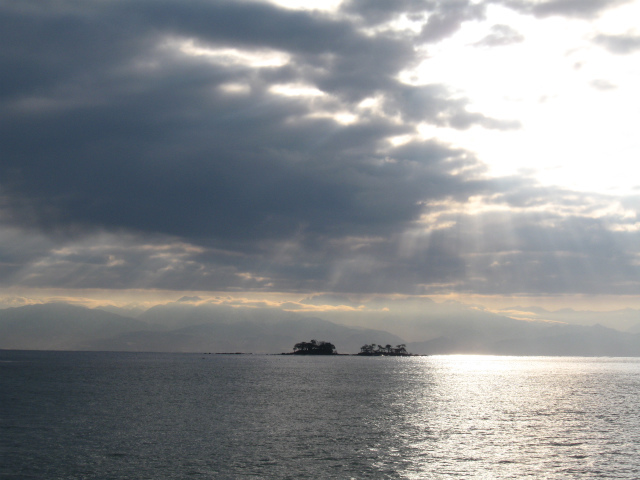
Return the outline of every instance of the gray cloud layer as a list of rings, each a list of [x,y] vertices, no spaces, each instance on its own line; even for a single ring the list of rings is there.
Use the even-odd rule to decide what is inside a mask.
[[[459,129],[477,127],[502,130],[519,128],[518,122],[468,111],[466,102],[442,84],[411,86],[397,80],[399,72],[421,60],[415,45],[436,42],[454,33],[464,21],[483,19],[485,5],[462,1],[346,2],[340,14],[294,11],[254,2],[121,1],[117,2],[4,2],[0,7],[1,83],[0,94],[0,220],[5,226],[0,254],[0,274],[3,285],[56,286],[113,288],[236,289],[421,293],[450,288],[487,293],[524,291],[591,292],[629,284],[638,274],[630,247],[638,235],[613,233],[606,222],[574,215],[512,213],[507,219],[440,210],[444,201],[461,205],[474,195],[508,207],[563,204],[568,193],[540,188],[523,177],[492,180],[483,177],[484,167],[471,153],[436,141],[416,141],[393,147],[388,138],[413,133],[419,122]],[[535,15],[560,14],[589,16],[616,2],[558,2],[502,2]],[[363,29],[397,18],[401,12],[424,22],[420,33],[384,30],[372,36]],[[259,66],[235,60],[236,51],[284,55],[288,61]],[[313,97],[280,95],[272,87],[285,84],[310,85],[324,94]],[[485,44],[494,45],[519,41],[518,33],[499,25]],[[187,55],[178,47],[186,44],[220,52],[216,55]],[[329,115],[342,112],[359,112],[357,122],[342,125]],[[435,228],[419,219],[435,213],[444,226]],[[588,267],[605,273],[606,282],[584,275]],[[361,101],[378,98],[377,108],[361,108]]]
[[[640,35],[631,33],[624,34],[612,35],[600,34],[595,37],[595,42],[611,52],[617,54],[630,54],[640,50]]]
[[[494,3],[501,3],[518,11],[532,14],[538,17],[559,16],[563,16],[571,18],[582,18],[587,19],[596,17],[598,14],[611,8],[629,3],[634,0],[548,0],[544,1],[516,0],[503,0]]]

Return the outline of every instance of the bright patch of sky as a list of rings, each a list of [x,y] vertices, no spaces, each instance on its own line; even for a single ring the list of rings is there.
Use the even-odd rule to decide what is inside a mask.
[[[636,164],[640,154],[640,139],[634,131],[640,120],[640,63],[635,55],[613,55],[594,43],[593,38],[600,33],[616,34],[633,32],[640,14],[640,2],[634,2],[605,12],[596,20],[570,19],[563,17],[535,18],[498,5],[488,5],[485,22],[465,22],[459,32],[437,44],[424,47],[425,60],[415,69],[401,73],[402,81],[414,84],[444,84],[471,101],[469,108],[495,118],[519,120],[522,129],[510,131],[491,131],[478,126],[463,130],[422,125],[419,130],[427,138],[434,137],[475,152],[488,166],[491,174],[498,176],[527,172],[543,183],[584,191],[625,194],[640,186]],[[335,10],[342,1],[306,2],[295,0],[272,0],[275,4],[293,9]],[[402,16],[395,23],[379,28],[418,31],[422,24]],[[505,43],[500,45],[482,42],[501,33]],[[411,138],[392,138],[392,144],[399,144]]]
[[[499,6],[489,6],[486,22],[466,22],[456,35],[426,49],[424,62],[414,71],[404,72],[403,80],[413,83],[443,83],[471,101],[469,109],[497,118],[515,119],[521,122],[523,128],[512,131],[490,131],[477,127],[464,131],[426,126],[422,130],[426,137],[433,136],[476,152],[495,175],[507,175],[525,171],[533,173],[541,182],[587,191],[625,193],[638,186],[637,160],[640,155],[640,141],[635,131],[640,119],[640,66],[637,55],[613,55],[591,41],[597,33],[625,33],[632,29],[640,14],[640,3],[634,3],[605,13],[600,19],[593,21],[552,18],[540,19],[523,15]],[[497,46],[481,45],[496,25],[507,26],[519,35],[514,43]]]
[[[190,39],[170,39],[166,41],[166,48],[177,50],[186,55],[194,57],[207,58],[213,63],[217,63],[225,65],[244,65],[256,68],[280,66],[287,64],[290,60],[288,55],[278,51],[270,50],[254,51],[235,48],[213,48],[198,44]]]
[[[424,49],[425,59],[417,68],[401,73],[402,80],[413,84],[442,83],[470,101],[469,109],[497,118],[518,120],[522,125],[521,129],[510,131],[492,131],[476,126],[464,131],[425,124],[418,128],[424,137],[433,137],[473,151],[487,164],[492,175],[508,175],[526,172],[544,183],[581,190],[623,194],[632,191],[638,184],[634,163],[640,154],[640,140],[635,133],[635,126],[640,119],[640,93],[636,87],[640,80],[640,66],[635,55],[613,55],[594,43],[593,38],[600,33],[614,34],[634,31],[634,19],[640,18],[640,1],[605,12],[598,20],[569,19],[562,17],[540,19],[497,5],[489,5],[485,22],[465,22],[457,34]],[[195,56],[207,56],[217,61],[236,62],[256,67],[282,65],[288,62],[288,57],[280,52],[246,52],[229,49],[209,50],[187,41],[180,45],[181,52]],[[289,9],[335,11],[342,1],[306,2],[295,0],[271,0],[275,4]],[[317,96],[323,93],[311,86],[278,85],[271,88],[274,93],[290,96]],[[415,30],[420,28],[420,22],[411,21],[403,16],[387,28]],[[357,115],[346,111],[333,116],[338,123],[348,124],[356,121]],[[489,44],[488,40],[505,30],[511,37],[504,35],[503,45]],[[394,145],[410,140],[411,135],[390,139]],[[229,85],[229,89],[243,94],[246,86]]]
[[[327,0],[319,1],[297,0],[271,0],[268,2],[285,8],[303,10],[319,10],[334,11],[342,2],[342,0]]]

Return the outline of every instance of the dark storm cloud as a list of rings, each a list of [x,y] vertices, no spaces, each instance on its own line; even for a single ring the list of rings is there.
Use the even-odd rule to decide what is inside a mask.
[[[11,265],[0,260],[2,271],[2,286],[50,287],[112,289],[124,289],[139,288],[143,289],[202,290],[247,290],[263,288],[266,282],[252,277],[245,269],[255,268],[255,257],[240,256],[213,249],[204,249],[181,243],[179,239],[163,236],[148,236],[125,234],[111,234],[103,232],[85,235],[74,240],[55,241],[32,235],[14,235],[12,239],[3,236],[4,241],[0,249],[0,257],[13,260]]]
[[[491,241],[512,253],[519,249],[532,274],[579,267],[553,260],[553,248],[574,228],[586,234],[597,227],[576,215],[532,219],[515,213],[509,220],[516,233],[510,237],[498,218],[460,213],[451,204],[465,204],[472,196],[512,208],[544,207],[569,201],[563,191],[541,188],[524,178],[484,179],[485,167],[471,153],[434,140],[392,146],[389,138],[415,133],[418,122],[464,130],[473,127],[503,130],[519,128],[518,122],[467,110],[468,102],[441,84],[409,85],[399,82],[398,73],[422,60],[415,45],[438,41],[455,32],[463,22],[484,18],[484,7],[466,2],[397,2],[349,1],[338,15],[294,11],[252,2],[119,1],[115,2],[6,2],[0,5],[0,143],[0,220],[4,226],[0,248],[0,273],[3,285],[190,290],[235,290],[381,292],[423,293],[440,288],[493,292],[528,288],[539,292],[553,283],[516,278],[518,261],[501,267],[510,284],[500,283],[496,264],[488,261]],[[592,244],[578,242],[562,247],[619,266],[630,257],[604,222],[599,235],[617,240]],[[420,33],[384,31],[372,36],[361,27],[394,19],[402,11],[425,24]],[[221,48],[270,56],[276,52],[287,61],[260,66],[237,60],[233,51],[220,54]],[[323,93],[312,97],[279,95],[272,87],[287,84],[310,86]],[[472,234],[474,219],[495,226],[484,233],[486,246],[480,249]],[[357,122],[344,125],[329,116],[344,112],[358,114]],[[186,55],[184,43],[219,54]],[[505,238],[520,238],[526,247],[504,244]],[[633,275],[636,269],[630,263],[618,275]],[[556,233],[545,221],[561,224]],[[368,98],[374,106],[359,105]]]
[[[629,33],[628,34],[610,35],[602,34],[598,35],[594,38],[595,43],[603,47],[612,53],[619,54],[630,54],[640,50],[640,35]]]
[[[393,2],[389,2],[384,0],[346,0],[341,4],[340,10],[350,15],[357,15],[362,20],[369,24],[375,24],[386,23],[399,17],[400,15],[405,14],[413,18],[422,18],[437,7],[440,2],[431,0],[398,0]]]
[[[436,42],[448,37],[458,31],[465,21],[478,20],[484,19],[485,7],[483,4],[474,4],[468,1],[460,0],[438,2],[438,6],[429,16],[421,31],[420,38],[426,42]]]
[[[607,205],[608,199],[550,189],[537,189],[518,182],[511,185],[519,191],[509,195],[492,197],[496,206],[505,204],[511,208],[470,214],[444,205],[438,222],[442,227],[427,231],[416,230],[413,236],[408,231],[385,242],[361,244],[357,256],[351,256],[351,266],[345,261],[335,267],[339,274],[335,283],[346,291],[356,291],[348,285],[362,287],[364,292],[383,291],[419,294],[476,293],[491,295],[549,295],[583,293],[633,294],[640,286],[640,264],[637,260],[637,243],[640,239],[637,229],[638,218],[617,213],[598,217],[598,210]]]
[[[283,243],[262,241],[261,250],[242,252],[190,246],[175,239],[106,234],[92,236],[58,246],[36,245],[29,266],[14,272],[11,278],[15,284],[30,286],[60,285],[87,288],[153,288],[175,290],[247,290],[308,292],[329,291],[369,294],[375,293],[433,294],[450,292],[496,294],[632,293],[637,290],[640,271],[636,251],[640,239],[637,230],[615,231],[612,226],[633,227],[640,219],[614,214],[598,218],[588,217],[602,208],[604,199],[592,198],[545,189],[538,190],[515,180],[500,188],[518,190],[511,195],[491,196],[496,206],[505,205],[512,207],[508,210],[469,214],[445,204],[429,206],[429,210],[441,215],[436,222],[415,223],[414,228],[384,236],[368,236],[337,238],[302,233]],[[479,181],[476,191],[495,192],[496,185]],[[629,199],[627,209],[637,209],[637,204]],[[464,205],[466,192],[461,192],[459,205]],[[444,188],[436,182],[431,188]],[[525,207],[537,207],[531,212]]]
[[[554,295],[568,293],[589,293],[633,294],[640,286],[640,265],[637,259],[637,246],[640,236],[636,228],[637,218],[622,217],[616,214],[595,217],[596,211],[606,205],[607,199],[576,195],[544,189],[535,193],[533,187],[528,197],[539,195],[539,199],[526,202],[511,195],[509,205],[526,203],[540,209],[531,211],[515,209],[468,214],[444,206],[439,228],[431,229],[429,223],[415,225],[415,231],[408,230],[385,238],[365,238],[351,239],[341,244],[327,242],[303,247],[308,249],[288,265],[291,270],[284,272],[282,262],[270,273],[274,281],[298,279],[306,291],[327,290],[339,292],[370,293],[442,294],[453,291],[461,293]],[[495,197],[498,205],[506,200]],[[291,282],[288,288],[296,288]]]
[[[394,2],[388,2],[377,0],[346,0],[341,7],[341,11],[357,16],[360,20],[367,24],[376,24],[385,23],[396,19],[402,15],[406,15],[409,19],[422,23],[422,28],[418,38],[421,43],[431,43],[440,41],[454,34],[465,21],[482,20],[485,16],[485,5],[481,3],[475,3],[468,0],[447,0],[443,1],[417,0],[405,0]]]
[[[592,18],[609,9],[629,3],[634,0],[488,0],[477,2],[465,0],[405,0],[387,3],[383,0],[347,0],[342,5],[341,9],[349,14],[356,15],[367,24],[378,24],[388,22],[397,18],[402,14],[415,21],[424,21],[420,39],[426,42],[437,42],[455,33],[464,22],[481,20],[485,18],[486,7],[492,4],[500,4],[522,13],[531,14],[537,17],[560,16],[579,18]],[[493,35],[489,41],[497,39]]]
[[[479,220],[482,224],[482,244],[489,245],[494,242],[490,249],[467,255],[466,274],[459,288],[471,292],[519,294],[530,293],[549,295],[572,293],[591,294],[634,294],[640,286],[639,278],[640,270],[632,243],[640,240],[637,232],[624,234],[611,232],[605,220],[583,218],[564,218],[560,216],[522,216],[503,218],[475,218],[471,225],[476,227]],[[478,231],[469,232],[477,237]]]
[[[485,7],[482,3],[474,3],[468,0],[402,0],[391,2],[376,0],[346,0],[340,7],[342,12],[355,16],[361,21],[368,25],[385,23],[397,19],[403,15],[409,19],[423,24],[419,39],[423,42],[429,43],[439,41],[455,33],[465,21],[484,19]]]
[[[458,155],[454,150],[435,159],[426,157],[415,163],[383,161],[392,151],[385,147],[387,137],[411,132],[413,127],[374,115],[348,127],[329,119],[308,117],[317,109],[353,108],[355,102],[385,92],[384,108],[412,121],[418,120],[464,128],[477,124],[493,128],[509,128],[513,125],[465,111],[465,104],[440,87],[409,87],[393,78],[412,59],[413,49],[407,40],[385,36],[367,37],[343,20],[245,2],[193,2],[188,5],[165,2],[92,2],[86,6],[67,1],[37,12],[24,7],[4,7],[1,30],[6,78],[2,105],[3,185],[14,220],[52,229],[68,226],[120,228],[182,236],[201,242],[211,238],[239,240],[289,236],[300,228],[335,234],[384,232],[417,216],[418,202],[433,195],[420,184],[448,175],[444,157]],[[174,38],[194,39],[199,46],[282,50],[294,58],[287,66],[266,68],[208,63],[196,57],[188,57],[166,47],[166,40]],[[317,101],[274,95],[269,89],[273,83],[309,83],[330,95]],[[234,95],[217,87],[230,83],[246,85],[249,93]]]
[[[0,286],[8,286],[12,284],[25,266],[38,261],[49,251],[56,246],[54,241],[35,232],[25,232],[18,229],[8,227],[4,224],[0,230]]]
[[[549,187],[542,188],[521,183],[510,186],[505,184],[501,188],[508,193],[493,196],[492,201],[497,205],[507,205],[510,209],[473,215],[456,216],[456,225],[444,231],[445,243],[458,242],[460,256],[464,258],[465,271],[458,284],[459,291],[469,292],[553,295],[563,293],[612,294],[633,294],[640,286],[640,264],[637,260],[637,243],[640,239],[637,204],[631,197],[616,208],[611,208],[613,198],[600,195],[573,192]]]
[[[412,86],[403,85],[388,92],[385,102],[386,112],[392,115],[399,115],[408,121],[426,121],[433,124],[450,127],[462,130],[478,125],[488,129],[505,130],[513,130],[522,127],[517,120],[502,120],[488,117],[478,112],[469,112],[466,108],[466,100],[452,98],[453,94],[446,88],[440,85]]]

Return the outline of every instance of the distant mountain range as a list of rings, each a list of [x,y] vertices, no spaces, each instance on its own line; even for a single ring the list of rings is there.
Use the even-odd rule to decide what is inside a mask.
[[[218,352],[273,353],[290,352],[295,343],[312,339],[329,341],[335,344],[340,353],[357,353],[363,344],[397,345],[404,343],[409,351],[418,354],[447,354],[452,353],[522,355],[640,356],[640,334],[621,331],[599,325],[573,325],[565,323],[517,320],[460,304],[428,304],[424,314],[394,317],[393,313],[385,312],[363,317],[368,325],[345,325],[322,319],[276,309],[260,308],[237,308],[212,304],[195,304],[187,302],[177,302],[154,307],[135,317],[60,303],[27,306],[0,310],[0,349],[188,352]],[[575,315],[570,312],[551,312],[521,308],[531,313],[541,316]],[[401,335],[386,331],[385,326]]]
[[[408,343],[408,349],[415,353],[442,354],[485,354],[508,355],[563,356],[640,356],[640,334],[623,332],[598,325],[588,326],[535,323],[512,320],[513,324],[503,331],[493,329],[473,328],[457,328],[453,325],[445,328],[441,336],[422,342]]]
[[[403,343],[403,339],[387,332],[340,325],[316,318],[307,318],[293,313],[264,309],[240,309],[210,305],[196,306],[178,303],[150,308],[136,319],[104,311],[57,303],[0,309],[0,349],[139,351],[172,352],[225,352],[274,353],[291,352],[295,343],[313,339],[330,341],[336,345],[339,353],[357,352],[364,343],[397,344]]]
[[[501,310],[500,313],[507,316],[519,318],[526,318],[532,320],[538,320],[579,325],[595,325],[599,324],[611,328],[619,330],[640,333],[640,311],[630,308],[608,311],[584,311],[567,308],[551,311],[538,307],[519,307],[519,306]]]
[[[144,322],[133,318],[121,316],[100,310],[89,309],[61,303],[40,304],[0,310],[0,348],[7,349],[62,350],[91,350],[91,343],[100,339],[109,338],[129,332],[148,330],[148,325]]]

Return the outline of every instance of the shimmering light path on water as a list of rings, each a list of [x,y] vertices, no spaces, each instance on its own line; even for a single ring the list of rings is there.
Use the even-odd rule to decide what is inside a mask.
[[[640,359],[601,358],[549,358],[458,356],[401,358],[243,356],[97,353],[0,352],[0,478],[96,479],[111,478],[454,478],[640,478]]]

